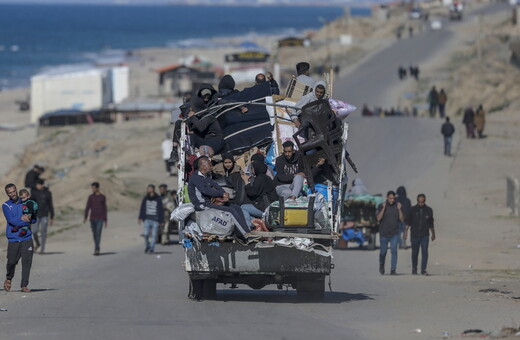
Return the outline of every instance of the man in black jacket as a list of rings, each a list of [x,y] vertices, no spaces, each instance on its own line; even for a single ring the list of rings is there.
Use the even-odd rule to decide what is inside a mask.
[[[161,197],[155,192],[155,186],[150,184],[147,188],[147,195],[143,198],[140,210],[138,222],[140,224],[144,222],[145,253],[154,253],[154,249],[157,238],[157,233],[159,226],[164,226],[164,210]]]
[[[276,174],[275,179],[276,191],[279,196],[283,196],[285,198],[296,199],[301,193],[305,176],[304,171],[304,166],[299,152],[295,151],[293,141],[287,141],[282,144],[284,154],[276,158],[275,167]]]
[[[33,169],[32,169],[27,173],[25,178],[24,185],[27,188],[34,189],[36,186],[37,180],[40,180],[39,176],[44,172],[44,168],[39,166],[40,165],[34,165]]]
[[[444,155],[448,156],[449,158],[451,155],[451,149],[452,137],[455,131],[455,129],[453,125],[450,121],[450,117],[446,117],[446,121],[445,122],[442,126],[441,128],[441,132],[444,137]]]
[[[40,254],[44,254],[47,235],[47,227],[53,225],[55,213],[54,211],[52,193],[48,188],[44,186],[44,181],[41,179],[37,179],[36,186],[31,192],[32,199],[35,200],[38,205],[37,221],[32,228],[35,246],[34,251],[40,248]],[[41,238],[37,237],[40,232],[41,234]]]
[[[406,239],[408,231],[411,228],[412,260],[412,274],[417,275],[417,269],[419,249],[420,247],[422,253],[421,274],[424,275],[428,275],[426,270],[428,258],[428,249],[430,233],[431,230],[431,240],[434,241],[436,237],[435,234],[434,225],[433,210],[425,204],[426,198],[424,194],[419,194],[417,197],[417,205],[413,206],[408,214],[406,222],[407,226],[403,237]]]

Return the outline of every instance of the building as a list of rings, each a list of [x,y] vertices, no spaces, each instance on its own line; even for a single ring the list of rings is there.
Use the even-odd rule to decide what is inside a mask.
[[[31,123],[37,123],[40,117],[47,113],[62,110],[94,111],[99,110],[105,106],[112,103],[116,104],[128,97],[129,88],[128,83],[129,71],[127,66],[98,68],[88,65],[79,66],[75,65],[54,68],[31,77]]]

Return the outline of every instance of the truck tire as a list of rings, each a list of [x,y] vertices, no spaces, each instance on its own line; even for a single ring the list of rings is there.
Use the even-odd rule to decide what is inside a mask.
[[[189,281],[189,290],[188,297],[191,299],[197,300],[201,300],[203,297],[203,280],[198,280],[190,278]]]
[[[188,298],[196,300],[212,300],[216,299],[216,286],[217,282],[213,279],[191,279],[190,277],[189,284],[189,291]]]
[[[298,279],[296,289],[298,298],[305,301],[321,301],[324,299],[325,289],[325,276],[317,279]]]
[[[376,246],[376,235],[375,233],[371,233],[368,237],[368,242],[367,249],[371,250],[375,250]]]
[[[213,279],[206,279],[201,281],[203,281],[202,290],[203,288],[203,299],[208,300],[215,300],[216,298],[216,291],[217,281]]]

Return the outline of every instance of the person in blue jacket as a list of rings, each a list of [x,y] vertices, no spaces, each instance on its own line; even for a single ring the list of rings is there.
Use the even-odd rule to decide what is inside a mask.
[[[17,187],[11,183],[5,186],[6,195],[10,198],[2,205],[2,209],[7,222],[6,229],[6,236],[8,241],[6,275],[6,279],[4,282],[4,291],[10,291],[12,281],[17,263],[21,258],[22,264],[21,291],[25,293],[32,292],[28,287],[33,255],[33,246],[32,233],[30,229],[30,224],[36,222],[30,220],[29,216],[23,214],[23,210],[22,203],[18,195]],[[26,233],[21,236],[20,228],[28,227]]]

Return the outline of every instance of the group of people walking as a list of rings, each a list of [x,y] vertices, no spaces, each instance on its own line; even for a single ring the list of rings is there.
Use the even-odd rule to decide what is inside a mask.
[[[436,117],[437,110],[438,108],[440,118],[445,118],[446,114],[445,112],[446,104],[448,100],[448,96],[443,88],[439,92],[434,85],[428,95],[427,101],[429,106],[429,113],[432,118]]]
[[[465,109],[462,122],[466,128],[466,137],[469,138],[475,139],[476,137],[481,138],[485,138],[485,135],[483,134],[486,120],[486,114],[484,110],[482,105],[479,105],[475,111],[472,106],[469,106]]]
[[[421,262],[420,273],[423,275],[429,275],[427,271],[428,254],[429,240],[434,241],[436,237],[435,234],[433,212],[432,208],[426,205],[426,196],[422,194],[417,195],[417,204],[411,207],[409,201],[406,197],[406,193],[402,191],[398,197],[394,191],[389,191],[386,197],[386,201],[379,206],[377,212],[377,219],[379,223],[380,242],[379,269],[380,274],[384,275],[386,271],[385,264],[389,244],[391,255],[390,275],[397,275],[398,248],[401,243],[402,248],[410,232],[410,237],[412,252],[412,274],[418,275],[418,260],[419,250],[421,253]]]

